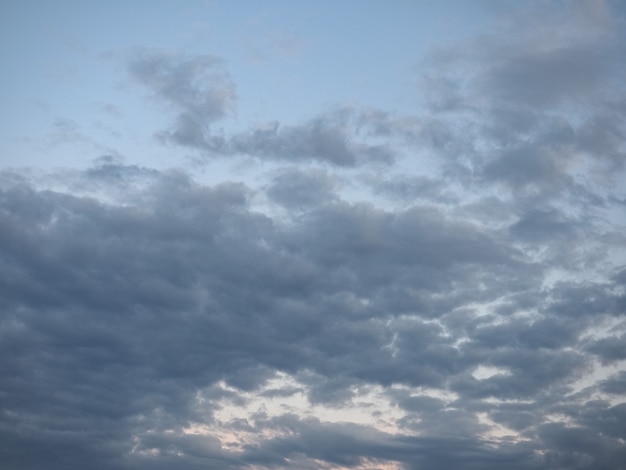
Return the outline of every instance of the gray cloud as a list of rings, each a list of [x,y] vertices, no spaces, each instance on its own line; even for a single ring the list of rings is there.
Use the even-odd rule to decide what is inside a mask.
[[[205,156],[228,156],[244,154],[271,160],[285,160],[293,162],[315,160],[345,167],[366,163],[391,164],[396,156],[396,150],[392,146],[370,143],[365,139],[357,140],[357,129],[372,120],[371,124],[377,127],[376,133],[384,132],[383,125],[375,121],[391,121],[388,117],[370,113],[356,114],[347,108],[323,114],[299,125],[281,125],[276,122],[227,136],[212,131],[211,124],[226,117],[234,108],[235,98],[235,88],[222,60],[206,55],[189,57],[179,54],[147,50],[139,50],[128,61],[129,74],[141,84],[153,92],[154,99],[171,107],[174,114],[174,122],[171,128],[157,132],[156,137],[164,143],[171,143],[200,150]]]
[[[343,167],[349,167],[370,162],[388,165],[394,161],[395,157],[394,149],[384,145],[367,143],[366,141],[358,142],[352,124],[344,112],[338,112],[321,116],[298,126],[280,126],[276,122],[270,127],[262,129],[257,129],[232,136],[230,143],[230,150],[235,153],[242,153],[271,159],[286,160],[297,162],[303,160],[317,160]]]
[[[436,203],[454,204],[459,202],[458,196],[454,191],[450,189],[446,182],[443,178],[438,179],[422,175],[410,175],[404,174],[385,179],[380,178],[379,175],[365,175],[366,182],[370,184],[376,194],[386,196],[392,199],[410,203],[420,200]]]
[[[330,175],[324,171],[319,169],[309,169],[305,171],[298,170],[297,168],[288,168],[278,173],[273,179],[272,183],[266,191],[270,199],[290,209],[306,208],[328,203],[335,199],[335,188],[339,183]]]
[[[175,122],[170,130],[161,131],[158,135],[164,141],[186,146],[205,148],[210,135],[210,124],[225,117],[233,110],[235,99],[235,88],[221,59],[206,55],[189,57],[181,54],[150,50],[137,50],[129,60],[128,67],[131,76],[154,93],[154,98],[170,106],[176,114]]]
[[[407,469],[619,469],[626,460],[624,387],[626,276],[623,266],[624,88],[616,79],[622,72],[620,30],[602,4],[564,4],[539,21],[532,14],[520,20],[521,27],[434,53],[425,69],[432,99],[415,117],[355,106],[339,108],[308,120],[218,135],[213,128],[234,106],[234,84],[220,59],[141,50],[130,60],[130,74],[173,114],[173,127],[158,134],[165,142],[236,160],[246,155],[289,166],[269,171],[254,183],[230,180],[211,185],[180,169],[153,169],[102,156],[90,169],[0,170],[0,460],[12,469],[89,467],[107,469],[382,468],[391,463]],[[366,163],[385,171],[358,173]]]
[[[153,466],[157,448],[161,466],[182,455],[185,467],[236,468],[249,464],[288,468],[287,458],[319,459],[344,466],[358,465],[363,459],[390,460],[432,468],[444,458],[428,440],[411,442],[406,435],[377,433],[367,428],[333,427],[297,420],[291,437],[271,438],[239,453],[225,450],[217,439],[181,433],[190,420],[213,424],[221,395],[210,392],[222,381],[235,388],[230,397],[260,389],[278,371],[294,375],[302,384],[283,396],[304,391],[311,403],[339,406],[355,400],[355,387],[370,384],[449,389],[460,396],[456,406],[439,399],[389,393],[405,413],[404,430],[437,437],[442,447],[485,431],[469,405],[484,398],[537,400],[552,387],[558,391],[587,370],[588,357],[576,347],[589,322],[571,323],[559,314],[571,297],[569,290],[547,291],[529,304],[525,297],[528,288],[539,289],[534,263],[508,244],[501,233],[479,225],[449,219],[438,210],[418,206],[394,212],[328,198],[319,206],[319,188],[328,188],[325,173],[281,173],[268,188],[268,194],[292,180],[313,184],[313,193],[305,188],[300,214],[293,221],[279,222],[250,208],[248,187],[231,182],[207,188],[180,172],[158,172],[107,162],[84,172],[83,178],[115,189],[120,181],[135,181],[135,192],[123,203],[105,203],[67,193],[35,189],[28,180],[6,173],[2,196],[3,246],[3,356],[11,358],[2,369],[4,397],[3,455],[18,468],[29,463],[15,449],[45,457],[50,469],[67,466],[69,449],[112,468]],[[544,428],[532,444],[486,450],[477,438],[465,443],[476,460],[466,468],[487,468],[505,461],[523,468],[541,467],[546,461],[536,462],[536,446],[566,446],[553,440],[556,429]],[[496,312],[487,317],[466,312],[463,328],[454,312],[471,302],[487,302],[509,297],[511,311],[543,303],[532,322]],[[549,410],[499,412],[497,406],[481,405],[496,420],[529,433]],[[504,368],[511,373],[478,380],[470,374],[480,364]],[[609,305],[624,301],[619,295],[592,285],[596,301]],[[606,308],[581,305],[581,315],[612,315]],[[444,459],[451,464],[465,460],[463,445]],[[245,426],[257,432],[270,425],[259,418]],[[586,347],[589,351],[606,355],[603,344],[618,337]],[[598,445],[607,451],[619,437],[606,436]],[[613,394],[618,382],[608,382],[601,389]],[[599,447],[580,450],[592,459]],[[197,393],[209,400],[199,409]],[[475,291],[481,283],[490,285],[489,291]],[[368,299],[367,303],[354,302],[354,296]],[[272,196],[284,205],[280,191]]]
[[[585,167],[586,174],[599,178],[587,190],[602,193],[609,180],[607,169],[622,167],[624,160],[622,144],[624,132],[623,119],[614,116],[615,110],[622,108],[624,91],[618,77],[623,74],[623,64],[619,59],[624,53],[618,18],[612,16],[605,2],[590,2],[582,5],[542,10],[543,20],[521,8],[520,14],[508,16],[502,20],[502,29],[485,35],[466,45],[442,49],[430,57],[423,67],[424,83],[429,91],[429,106],[436,116],[448,116],[438,124],[448,136],[446,146],[431,140],[435,148],[450,159],[450,171],[455,171],[469,183],[477,184],[501,183],[516,191],[537,190],[547,196],[562,195],[574,188],[577,169]]]

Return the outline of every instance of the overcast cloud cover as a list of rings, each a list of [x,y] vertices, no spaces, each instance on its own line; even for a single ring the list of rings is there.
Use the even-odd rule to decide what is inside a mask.
[[[105,7],[94,2],[10,0],[0,6],[3,111],[0,156],[0,460],[7,470],[38,469],[420,469],[626,469],[626,8],[619,1],[453,2],[113,2]]]

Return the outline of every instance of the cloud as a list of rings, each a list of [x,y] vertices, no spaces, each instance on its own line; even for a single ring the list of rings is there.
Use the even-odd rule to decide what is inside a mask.
[[[128,62],[128,68],[132,77],[154,93],[154,98],[171,107],[176,114],[175,121],[171,129],[159,132],[158,137],[164,141],[186,146],[206,148],[210,132],[210,124],[227,116],[233,109],[235,102],[235,87],[221,59],[207,55],[187,56],[182,54],[153,50],[143,49],[135,52]]]
[[[235,87],[221,59],[143,49],[129,61],[130,72],[172,116],[172,126],[158,134],[164,142],[197,150],[207,160],[221,156],[236,162],[251,157],[274,164],[248,181],[234,174],[214,183],[180,168],[155,169],[104,155],[86,169],[3,169],[0,173],[0,347],[0,459],[11,468],[194,469],[368,468],[557,469],[623,469],[626,275],[623,264],[623,87],[616,79],[622,71],[620,32],[606,3],[593,2],[549,8],[541,21],[529,13],[518,25],[433,54],[423,69],[433,96],[414,116],[356,106],[340,107],[298,123],[278,123],[219,134],[213,129],[235,105]],[[75,124],[59,122],[61,133],[74,139]]]
[[[158,131],[155,136],[163,143],[188,147],[201,151],[204,156],[229,156],[245,154],[265,159],[295,162],[315,160],[343,167],[349,167],[365,163],[391,164],[396,156],[396,150],[390,146],[368,142],[367,139],[357,139],[357,128],[366,124],[368,119],[389,119],[384,117],[353,112],[349,109],[340,109],[323,114],[299,125],[284,125],[274,122],[227,136],[213,132],[210,125],[227,117],[235,106],[235,88],[223,61],[215,57],[205,55],[193,56],[149,50],[139,50],[128,61],[129,74],[138,82],[153,92],[155,99],[169,106],[174,113],[174,123],[170,129]]]
[[[589,2],[584,4],[563,4],[558,8],[547,8],[538,13],[536,7],[521,7],[518,15],[509,14],[501,19],[500,28],[476,38],[465,45],[442,48],[431,55],[422,68],[423,83],[429,93],[427,103],[450,141],[445,146],[433,139],[434,147],[450,160],[450,171],[455,171],[469,183],[482,185],[496,182],[516,191],[540,191],[546,196],[572,191],[580,170],[599,178],[587,190],[603,194],[602,187],[609,182],[608,168],[623,168],[624,156],[622,145],[624,129],[622,118],[611,119],[616,109],[622,109],[624,89],[617,78],[624,73],[620,58],[624,53],[618,18],[612,14],[606,2]]]
[[[383,195],[395,200],[412,203],[418,200],[424,200],[434,203],[453,204],[459,202],[459,198],[448,186],[444,180],[422,175],[413,175],[401,174],[387,179],[383,179],[378,175],[365,175],[366,182],[372,185],[374,192],[378,195]]]
[[[291,209],[306,208],[328,203],[336,199],[334,188],[339,184],[326,172],[319,169],[309,169],[302,171],[296,168],[289,168],[280,172],[274,177],[271,185],[267,190],[267,194],[271,200],[286,207]]]
[[[231,151],[270,159],[287,160],[293,162],[312,160],[316,160],[343,167],[349,167],[369,162],[387,164],[391,164],[395,160],[394,150],[384,145],[369,143],[365,141],[357,142],[354,126],[340,109],[338,112],[330,113],[323,115],[303,124],[295,126],[279,126],[278,122],[266,128],[258,129],[234,135],[230,141]]]
[[[526,291],[540,288],[534,264],[523,252],[510,247],[500,232],[446,217],[440,210],[419,206],[391,211],[320,195],[332,189],[326,172],[280,172],[266,189],[271,199],[287,207],[281,185],[301,180],[303,196],[294,200],[300,212],[293,220],[281,221],[251,209],[251,189],[237,182],[205,187],[180,171],[149,171],[108,161],[84,172],[82,178],[115,191],[121,180],[131,187],[115,203],[38,188],[26,178],[5,172],[2,196],[3,250],[11,255],[3,260],[3,355],[12,359],[2,369],[5,398],[4,457],[18,466],[26,461],[12,448],[43,456],[52,469],[67,465],[68,451],[116,468],[127,464],[134,468],[177,461],[186,467],[238,468],[246,464],[288,468],[288,458],[317,459],[336,465],[357,466],[366,459],[436,468],[436,461],[462,462],[469,451],[477,468],[506,461],[524,468],[534,468],[538,445],[565,446],[552,437],[560,428],[545,428],[533,444],[500,445],[488,451],[476,436],[491,428],[478,419],[471,404],[490,397],[502,400],[540,400],[550,388],[565,390],[588,369],[588,357],[577,347],[591,322],[570,323],[560,316],[570,291],[549,290],[528,304]],[[185,432],[191,422],[219,430],[217,412],[243,393],[281,400],[302,392],[307,402],[336,408],[360,399],[364,385],[384,387],[405,413],[393,433],[382,433],[365,426],[331,425],[294,418],[288,434],[276,425],[288,415],[245,417],[249,429],[274,436],[254,441],[241,451],[227,450],[220,435]],[[532,434],[550,408],[525,415],[483,403],[481,411],[521,432]],[[466,306],[506,300],[512,312],[541,303],[535,321],[495,310],[486,316]],[[287,394],[262,392],[279,371],[295,378]],[[490,364],[511,372],[479,380],[470,375],[480,364]],[[623,302],[619,294],[589,284],[598,303]],[[475,436],[445,458],[435,450],[434,442],[446,447],[462,437]],[[612,313],[599,305],[580,314],[601,319]],[[602,438],[602,449],[610,453],[620,433]],[[411,441],[416,431],[441,441]],[[413,395],[420,387],[434,390],[435,395]],[[587,349],[605,355],[602,341]],[[612,394],[614,382],[603,382],[602,389]],[[459,397],[451,401],[442,397],[447,389]],[[231,387],[227,395],[218,392],[220,383]],[[598,448],[581,449],[592,457]],[[474,287],[489,284],[489,291]]]

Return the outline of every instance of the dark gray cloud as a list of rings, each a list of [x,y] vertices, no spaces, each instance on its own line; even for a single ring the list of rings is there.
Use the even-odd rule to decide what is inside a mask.
[[[476,469],[624,469],[626,271],[623,267],[624,88],[617,78],[623,71],[621,31],[601,1],[595,6],[564,3],[540,21],[528,14],[504,36],[501,31],[434,54],[424,70],[433,98],[414,116],[347,106],[295,124],[279,124],[220,135],[213,128],[234,106],[234,84],[220,59],[141,50],[130,60],[130,74],[173,114],[173,126],[158,135],[166,142],[199,150],[203,156],[253,157],[290,166],[270,169],[253,182],[225,179],[213,185],[181,169],[150,169],[110,156],[100,157],[90,168],[41,171],[14,169],[0,172],[0,458],[9,469],[192,469],[445,468]]]
[[[602,362],[610,363],[616,361],[626,359],[626,353],[623,347],[626,341],[626,335],[622,334],[621,336],[616,336],[608,338],[605,338],[591,342],[587,347],[587,350],[595,354],[600,358]]]
[[[601,390],[608,393],[620,396],[626,395],[626,372],[622,371],[601,382]]]
[[[591,322],[570,323],[565,303],[572,295],[564,286],[527,301],[527,289],[541,289],[534,261],[508,243],[500,231],[448,218],[439,210],[418,206],[394,212],[332,198],[317,195],[332,194],[327,173],[282,172],[268,188],[268,195],[286,206],[281,187],[292,180],[305,185],[293,220],[280,222],[250,208],[251,189],[235,182],[205,187],[179,171],[158,172],[106,161],[83,173],[82,179],[115,188],[134,180],[135,190],[124,202],[108,203],[64,192],[36,189],[28,179],[5,172],[2,196],[3,304],[2,336],[3,368],[3,459],[18,468],[38,465],[35,454],[46,460],[48,468],[65,468],[72,459],[97,459],[104,468],[166,467],[176,461],[185,468],[237,468],[251,464],[285,469],[300,459],[317,459],[336,465],[355,466],[367,459],[433,468],[443,460],[454,466],[472,456],[465,469],[508,464],[526,469],[557,465],[536,456],[542,445],[558,453],[569,452],[569,442],[554,441],[558,428],[536,427],[551,408],[506,412],[484,402],[480,409],[498,422],[534,437],[528,442],[486,448],[477,436],[489,428],[477,418],[472,404],[488,398],[538,400],[551,390],[564,390],[587,370],[590,357],[577,347]],[[305,393],[310,402],[338,407],[351,403],[363,385],[423,387],[457,393],[456,404],[440,398],[391,391],[389,396],[406,414],[395,433],[382,433],[366,427],[334,426],[297,419],[291,424],[279,423],[284,417],[253,418],[244,427],[258,433],[278,425],[277,436],[234,452],[224,448],[219,438],[182,432],[192,422],[214,423],[224,397],[246,405],[237,395],[258,390],[279,372],[293,375],[301,385],[262,394],[266,397]],[[590,284],[587,290],[595,292],[579,315],[611,317],[610,306],[624,302],[619,293]],[[618,437],[608,434],[591,447],[575,450],[591,462],[612,458]],[[508,297],[510,307],[486,317],[466,310],[462,327],[455,312],[470,304],[495,301]],[[477,380],[471,374],[480,364],[503,368],[508,373]],[[608,358],[607,345],[623,341],[616,337],[588,344],[585,349]],[[533,308],[537,317],[526,319],[504,312]],[[620,381],[610,378],[600,387],[614,394]],[[582,428],[603,425],[601,421],[588,422],[569,412]],[[413,431],[438,439],[411,441]],[[221,382],[235,388],[225,396],[217,387]],[[609,404],[599,409],[609,414]]]

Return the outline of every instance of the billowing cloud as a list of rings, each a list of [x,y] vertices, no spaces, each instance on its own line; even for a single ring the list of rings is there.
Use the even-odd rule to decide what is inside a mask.
[[[6,173],[2,202],[4,263],[3,354],[12,359],[3,370],[6,409],[3,453],[17,463],[23,460],[10,449],[15,446],[46,454],[42,441],[60,450],[55,461],[61,469],[70,457],[63,449],[78,446],[85,459],[99,459],[103,466],[120,466],[119,458],[133,465],[165,464],[176,457],[192,468],[196,462],[214,469],[247,464],[287,468],[292,458],[318,459],[335,465],[356,466],[365,458],[434,468],[440,455],[430,445],[427,435],[443,446],[472,435],[477,468],[501,460],[533,463],[543,446],[556,446],[548,415],[559,413],[578,423],[578,415],[556,410],[564,405],[563,397],[588,370],[596,353],[605,361],[618,337],[609,336],[591,343],[584,339],[594,325],[622,314],[614,305],[625,302],[617,289],[586,283],[596,300],[584,308],[575,324],[563,317],[568,286],[541,291],[541,264],[512,245],[516,237],[482,225],[451,219],[438,210],[417,205],[409,209],[382,210],[366,204],[343,202],[324,173],[281,172],[268,187],[269,198],[288,208],[283,185],[299,180],[307,190],[293,200],[299,209],[292,220],[275,219],[251,208],[252,189],[234,182],[205,187],[180,171],[158,172],[112,163],[108,158],[79,177],[115,189],[121,181],[135,181],[135,189],[121,201],[107,203],[62,191],[40,190],[26,178]],[[382,387],[381,400],[400,407],[401,416],[385,434],[368,428],[334,427],[293,417],[292,424],[281,424],[287,415],[251,415],[225,422],[217,414],[231,403],[244,408],[258,394],[276,402],[297,394],[304,406],[340,407],[363,400],[362,392],[371,386]],[[245,424],[248,433],[271,436],[229,451],[223,436]],[[478,436],[495,430],[491,422],[507,428],[515,444],[502,442],[488,451]],[[504,412],[492,399],[537,404],[524,422],[521,412]],[[280,372],[295,380],[282,395],[279,381],[267,388]],[[619,432],[598,442],[606,452],[618,445]],[[614,395],[619,378],[603,381],[600,390]],[[502,371],[485,378],[473,375],[482,366]],[[447,459],[463,460],[462,446]],[[366,406],[372,411],[381,405],[375,399]],[[600,409],[609,414],[611,406],[607,401]],[[105,439],[107,446],[90,447]],[[192,433],[193,425],[206,431]],[[422,455],[422,446],[434,455]]]
[[[620,469],[625,461],[626,288],[624,218],[624,89],[621,83],[623,45],[612,8],[601,1],[547,8],[544,17],[522,15],[517,29],[496,30],[462,45],[434,51],[422,68],[431,96],[414,114],[344,104],[298,123],[277,122],[216,133],[216,123],[227,119],[235,103],[235,81],[221,59],[140,49],[128,64],[131,76],[149,90],[173,126],[156,132],[175,156],[177,145],[198,152],[203,168],[155,168],[114,156],[102,156],[85,168],[2,168],[0,174],[0,460],[9,468],[202,469]],[[237,169],[221,178],[215,157],[226,157]],[[253,159],[263,169],[251,177],[241,169]]]
[[[623,139],[625,130],[623,118],[614,113],[623,108],[624,87],[619,78],[624,72],[623,63],[618,58],[625,53],[618,19],[611,15],[610,7],[604,2],[588,2],[571,8],[546,8],[540,21],[536,10],[503,18],[499,29],[460,46],[440,49],[423,64],[423,83],[429,90],[429,106],[436,116],[449,116],[438,122],[447,130],[448,143],[443,145],[435,141],[433,145],[451,160],[451,166],[468,180],[481,184],[499,182],[517,191],[540,190],[545,196],[575,189],[580,171],[597,179],[585,189],[600,191],[610,178],[609,172],[624,165]]]

